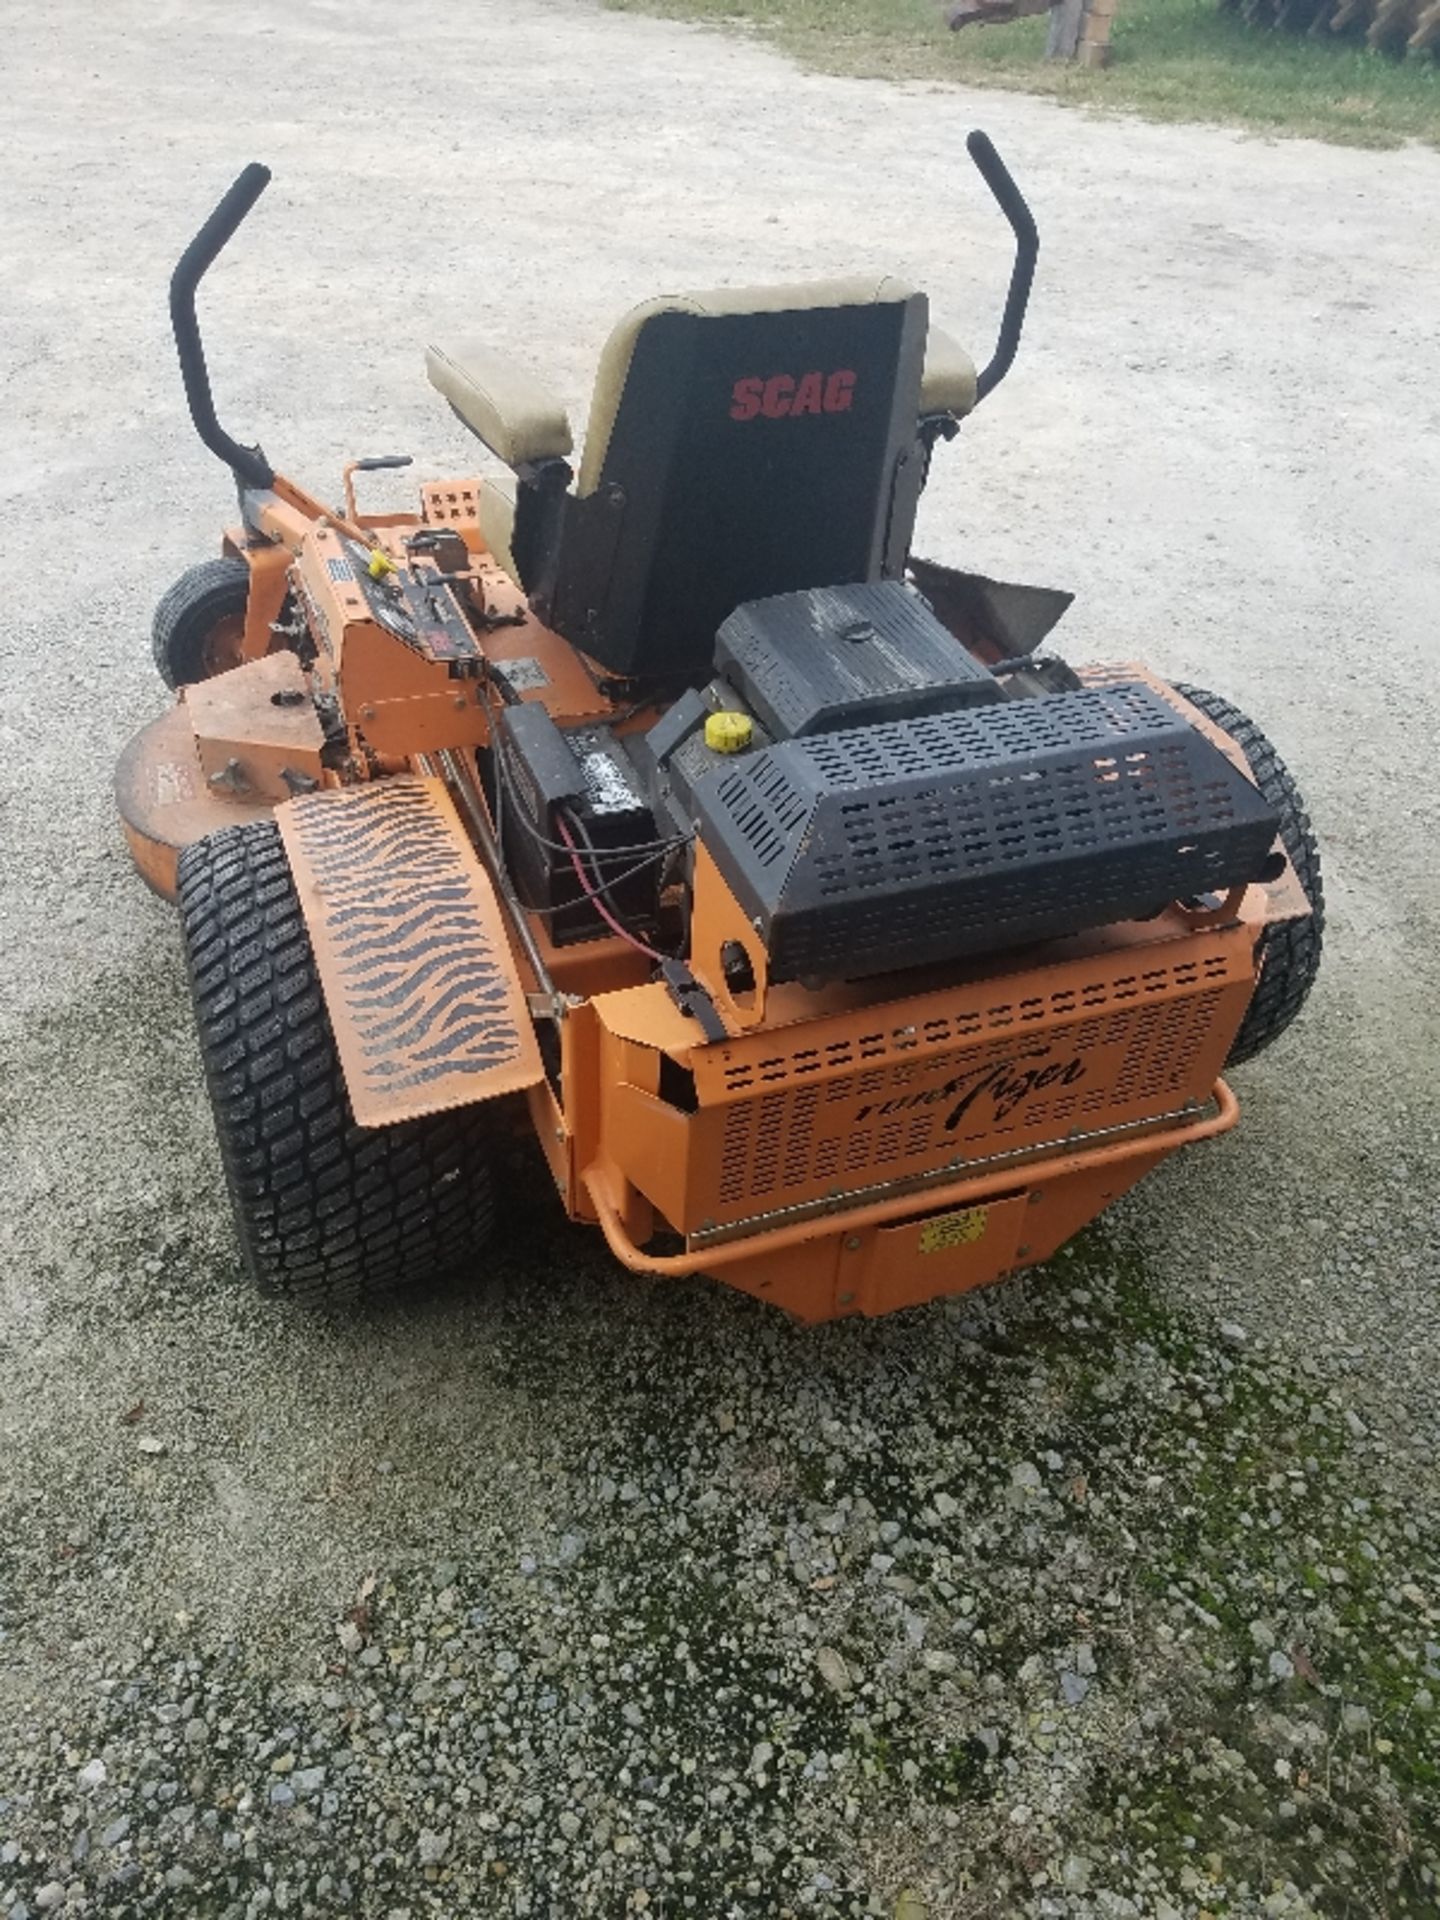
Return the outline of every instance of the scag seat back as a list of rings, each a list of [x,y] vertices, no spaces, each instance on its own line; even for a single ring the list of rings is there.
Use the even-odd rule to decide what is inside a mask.
[[[578,478],[570,491],[567,427],[558,408],[541,420],[533,388],[498,359],[430,355],[431,378],[472,428],[517,469],[519,483],[510,553],[537,612],[577,646],[618,675],[682,682],[709,673],[719,624],[743,602],[786,591],[896,577],[904,570],[927,456],[923,423],[959,418],[975,403],[975,369],[953,342],[929,331],[926,297],[888,276],[868,276],[790,287],[726,290],[657,300],[635,310],[614,331],[603,353]]]
[[[708,672],[719,624],[743,601],[801,587],[870,580],[903,567],[920,480],[917,435],[927,316],[924,297],[884,279],[771,290],[735,291],[652,303],[628,317],[614,333],[602,358],[576,494],[568,507],[547,613],[555,628],[619,674],[684,678]]]

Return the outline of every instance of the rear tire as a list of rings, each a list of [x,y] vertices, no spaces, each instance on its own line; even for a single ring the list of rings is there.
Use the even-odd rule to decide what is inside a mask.
[[[310,941],[278,828],[265,820],[225,828],[188,847],[180,858],[178,890],[199,1038],[220,1149],[244,1260],[259,1290],[313,1302],[345,1301],[446,1275],[466,1263],[493,1230],[493,1199],[484,1111],[467,1107],[380,1129],[360,1128],[354,1123]]]
[[[157,670],[171,691],[205,680],[239,663],[239,642],[243,631],[250,586],[250,568],[243,559],[227,556],[191,567],[168,590],[157,605],[152,624],[152,653]]]
[[[1258,789],[1279,814],[1281,839],[1313,912],[1306,919],[1266,927],[1257,949],[1258,979],[1256,989],[1227,1059],[1227,1067],[1244,1063],[1264,1051],[1298,1016],[1318,973],[1323,948],[1324,898],[1319,849],[1301,794],[1286,766],[1261,728],[1231,702],[1202,688],[1176,682],[1175,690],[1218,725],[1245,754]]]

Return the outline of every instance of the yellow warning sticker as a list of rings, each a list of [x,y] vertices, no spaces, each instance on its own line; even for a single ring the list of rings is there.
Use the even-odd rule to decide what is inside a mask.
[[[978,1241],[986,1232],[989,1209],[985,1207],[972,1207],[931,1219],[922,1226],[919,1239],[919,1250],[923,1253],[930,1253]]]

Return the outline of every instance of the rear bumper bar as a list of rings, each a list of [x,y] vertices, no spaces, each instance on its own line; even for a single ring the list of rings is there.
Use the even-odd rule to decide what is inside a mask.
[[[647,1254],[630,1238],[602,1167],[592,1166],[581,1176],[612,1254],[630,1270],[666,1279],[703,1273],[721,1275],[750,1290],[769,1291],[735,1269],[757,1268],[804,1250],[818,1250],[828,1241],[855,1253],[879,1231],[1000,1201],[1042,1201],[1050,1190],[1101,1189],[1110,1184],[1119,1192],[1176,1149],[1219,1135],[1235,1125],[1239,1111],[1234,1094],[1223,1079],[1214,1083],[1214,1111],[1173,1127],[980,1174],[918,1193],[913,1190],[839,1212],[834,1211],[668,1256]],[[1011,1241],[1011,1259],[994,1266],[982,1256],[972,1276],[945,1290],[961,1290],[1047,1256],[1060,1241],[1030,1234],[1024,1246]],[[885,1310],[846,1300],[843,1292],[838,1298],[839,1310]]]

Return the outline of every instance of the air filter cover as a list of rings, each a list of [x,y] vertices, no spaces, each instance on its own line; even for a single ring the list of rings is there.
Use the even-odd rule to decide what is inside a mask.
[[[792,592],[743,604],[719,629],[715,669],[775,737],[784,738],[931,713],[1001,699],[997,680],[938,621],[922,600],[899,580]]]

